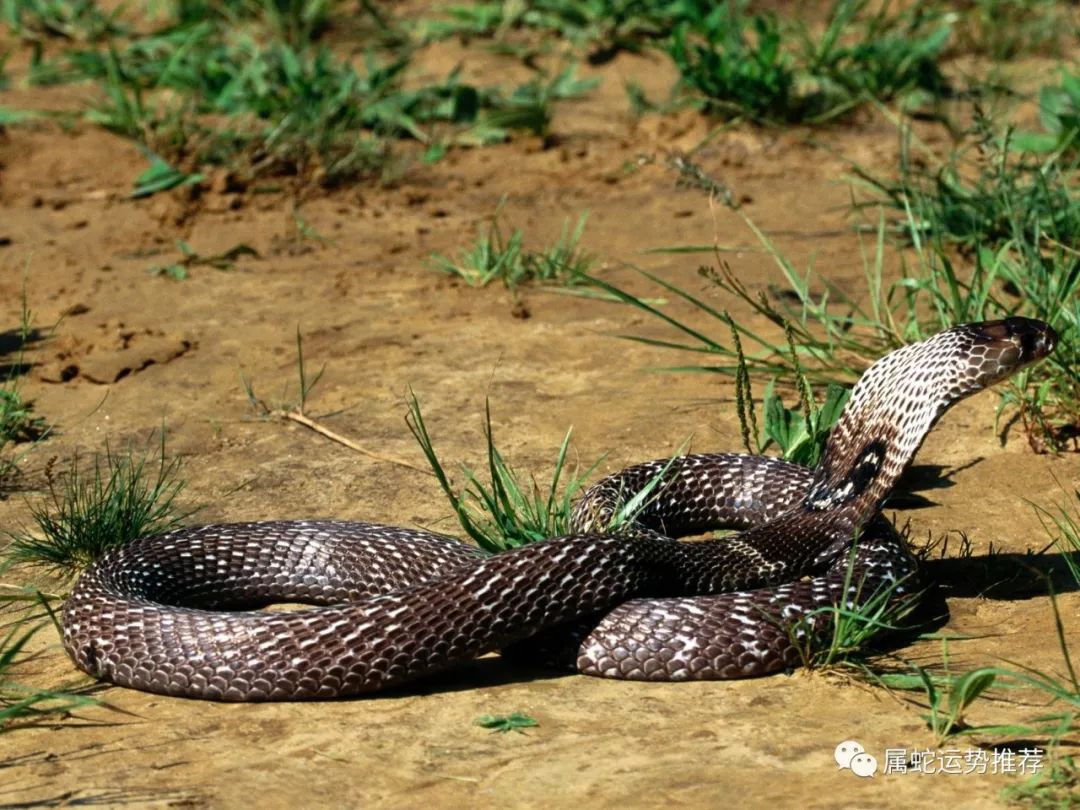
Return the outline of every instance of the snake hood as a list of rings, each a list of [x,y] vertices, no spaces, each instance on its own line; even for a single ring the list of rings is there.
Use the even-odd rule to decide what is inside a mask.
[[[1033,319],[1014,317],[1003,320],[962,324],[888,354],[872,365],[862,376],[831,435],[804,505],[813,512],[841,507],[859,517],[874,514],[902,474],[936,421],[954,402],[1009,377],[1022,368],[1047,356],[1055,347],[1059,336],[1049,324]]]

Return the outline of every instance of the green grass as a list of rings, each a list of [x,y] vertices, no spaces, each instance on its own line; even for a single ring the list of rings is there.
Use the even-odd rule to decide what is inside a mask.
[[[503,48],[533,57],[538,49],[518,44],[513,33],[523,30],[539,31],[587,53],[593,63],[605,61],[621,50],[639,51],[651,45],[668,51],[684,84],[710,113],[773,123],[829,119],[873,99],[888,100],[915,91],[937,96],[949,90],[938,64],[950,36],[953,18],[943,14],[900,12],[861,0],[838,0],[828,8],[823,31],[797,14],[754,13],[745,0],[716,3],[699,0],[590,0],[580,3],[552,0],[515,3],[494,1],[444,7],[439,18],[421,21],[418,32],[423,39],[450,37],[495,37]]]
[[[496,552],[571,533],[570,521],[575,499],[604,458],[598,459],[581,472],[568,466],[572,433],[569,429],[560,444],[549,478],[542,480],[521,474],[509,464],[495,442],[489,403],[485,409],[486,477],[463,464],[464,486],[456,490],[436,451],[417,397],[410,391],[407,422],[464,532],[486,551]],[[806,400],[792,409],[785,408],[776,394],[767,395],[762,438],[757,438],[757,418],[751,404],[740,415],[749,452],[760,452],[775,443],[785,458],[804,464],[817,463],[829,431],[839,416],[848,392],[838,387],[830,389],[824,404],[818,407],[804,379]],[[621,505],[602,530],[612,532],[633,521],[640,511],[661,491],[669,467],[665,467],[638,492]],[[670,463],[674,464],[685,449],[685,443],[673,456]],[[757,441],[757,450],[751,449],[750,442]]]
[[[389,144],[382,134],[420,133],[414,117],[426,97],[401,92],[400,78],[405,62],[381,65],[369,59],[363,73],[325,48],[297,48],[282,42],[263,43],[249,34],[226,34],[207,22],[132,41],[126,48],[68,53],[70,76],[91,79],[102,85],[103,97],[87,113],[88,120],[141,143],[164,161],[190,174],[190,168],[208,163],[228,166],[247,178],[263,175],[289,175],[326,184],[379,174],[389,161]]]
[[[20,391],[17,375],[13,372],[11,377],[0,388],[0,452],[9,444],[34,441],[42,437],[48,431],[48,426],[44,419],[33,412],[33,403],[27,400]]]
[[[999,674],[995,668],[985,667],[954,675],[948,669],[947,647],[943,647],[944,674],[936,674],[925,668],[913,664],[913,674],[887,674],[879,677],[879,681],[891,689],[921,689],[925,696],[926,714],[921,715],[934,737],[934,744],[939,747],[952,737],[979,729],[967,723],[966,718],[971,707],[994,686]],[[1027,732],[1027,727],[1016,726],[1015,733]]]
[[[709,111],[731,117],[744,115],[756,121],[775,120],[795,120],[804,117],[801,100],[795,97],[796,77],[791,55],[781,49],[782,36],[778,17],[772,14],[747,15],[745,2],[730,2],[717,6],[691,22],[684,22],[675,30],[670,53],[684,83],[702,95]]]
[[[1077,164],[1062,154],[1037,155],[1020,149],[1010,128],[990,118],[976,105],[971,125],[956,148],[942,161],[914,137],[910,127],[902,127],[899,178],[883,180],[855,166],[856,175],[877,194],[871,205],[885,204],[900,213],[899,225],[909,238],[934,236],[968,254],[981,247],[993,250],[1008,242],[1053,243],[1072,244],[1080,235],[1080,207],[1075,202]]]
[[[199,172],[185,172],[178,169],[151,152],[147,150],[146,155],[150,162],[150,166],[136,178],[131,196],[134,199],[150,196],[156,193],[202,182],[206,178]]]
[[[775,444],[784,460],[816,468],[824,453],[829,433],[839,419],[852,390],[833,383],[828,384],[820,406],[801,366],[790,325],[787,334],[796,390],[800,399],[794,407],[786,407],[776,390],[775,379],[769,382],[762,401],[761,437],[758,433],[758,417],[752,392],[751,376],[738,331],[729,317],[733,345],[737,358],[735,377],[735,399],[744,447],[750,454],[762,454]]]
[[[38,655],[25,651],[32,639],[48,626],[58,626],[47,596],[34,589],[4,587],[0,592],[0,603],[11,606],[26,604],[22,611],[29,611],[35,606],[43,610],[40,614],[25,612],[17,618],[0,627],[0,734],[35,725],[62,720],[75,710],[97,704],[96,700],[87,694],[88,687],[63,687],[55,689],[43,689],[26,686],[14,680],[20,668],[34,660]]]
[[[25,282],[21,294],[20,324],[13,334],[18,344],[14,352],[8,354],[7,376],[0,385],[0,492],[8,487],[19,474],[19,462],[24,454],[13,451],[13,447],[20,444],[27,444],[31,446],[44,439],[51,429],[45,418],[35,415],[33,403],[22,394],[19,377],[26,369],[25,356],[26,348],[36,334],[32,326],[32,313],[29,308]]]
[[[527,479],[512,468],[496,446],[491,423],[490,404],[485,410],[485,432],[489,483],[485,484],[477,473],[462,464],[462,469],[466,482],[463,490],[455,491],[437,454],[424,420],[418,398],[410,391],[407,421],[464,531],[484,550],[497,552],[545,539],[568,534],[574,499],[602,459],[598,459],[583,472],[569,469],[569,454],[572,431],[567,431],[555,459],[549,482],[541,484],[532,475]]]
[[[506,733],[513,731],[524,734],[524,729],[538,727],[539,723],[533,718],[520,712],[514,712],[506,716],[484,715],[476,720],[476,725],[494,732]]]
[[[781,17],[767,12],[751,13],[746,0],[729,0],[724,4],[686,3],[668,49],[685,85],[700,95],[707,111],[728,118],[744,118],[765,123],[819,122],[831,119],[871,100],[886,101],[915,91],[934,96],[946,95],[950,91],[938,64],[951,33],[946,19],[891,11],[887,5],[874,11],[866,0],[838,0],[829,9],[823,33],[816,35],[808,24],[796,18]]]
[[[683,320],[609,282],[590,277],[590,282],[610,296],[668,325],[672,337],[622,337],[699,356],[699,362],[670,369],[737,376],[740,358],[728,333],[733,331],[746,347],[746,365],[752,375],[788,379],[802,373],[813,382],[852,381],[877,358],[906,343],[919,340],[958,323],[1020,315],[1050,322],[1062,338],[1049,359],[1015,376],[1002,388],[998,425],[1004,430],[1017,420],[1035,450],[1061,450],[1076,444],[1080,429],[1080,255],[1072,246],[1079,237],[1080,208],[1067,173],[1057,171],[1049,161],[1035,174],[1014,164],[1010,151],[988,137],[988,123],[981,125],[984,160],[975,180],[955,162],[931,175],[906,158],[898,182],[874,181],[885,203],[900,210],[900,218],[890,225],[880,208],[872,245],[859,233],[865,292],[853,296],[810,268],[799,271],[743,210],[734,209],[781,272],[785,286],[765,292],[749,288],[723,260],[718,267],[702,267],[699,273],[728,299],[744,305],[763,326],[753,328],[713,306],[702,296],[642,270],[643,277],[696,308],[697,318]],[[889,234],[900,239],[901,276],[890,283],[884,267]],[[715,252],[715,247],[662,247],[655,252]]]
[[[121,31],[122,27],[118,20],[119,12],[105,13],[95,0],[0,0],[0,23],[4,24],[12,34],[22,39],[35,42],[50,38],[59,38],[71,41],[93,41]]]
[[[872,659],[874,642],[884,635],[909,629],[905,621],[918,605],[920,593],[898,593],[898,589],[909,584],[902,582],[889,583],[867,593],[863,583],[855,581],[854,568],[856,548],[853,543],[844,579],[843,592],[851,595],[845,603],[822,607],[807,613],[794,625],[786,627],[790,638],[799,653],[804,667],[810,670],[837,672],[853,672],[860,678],[874,680],[876,676]]]
[[[568,222],[564,222],[560,236],[556,242],[539,250],[530,250],[525,247],[523,230],[515,228],[508,234],[501,218],[505,197],[486,226],[478,235],[473,245],[452,257],[436,253],[430,257],[430,266],[435,270],[460,279],[470,286],[483,287],[497,280],[513,291],[522,284],[533,283],[560,285],[575,285],[584,283],[583,276],[592,268],[594,258],[580,249],[579,245],[588,215],[583,213],[572,231]]]
[[[950,667],[949,637],[942,637],[941,666],[935,670],[907,661],[907,671],[871,673],[872,679],[886,688],[922,692],[925,721],[939,747],[957,736],[976,736],[986,745],[991,739],[1003,743],[1020,739],[1029,748],[1035,740],[1049,759],[1049,767],[1022,783],[1007,788],[1002,794],[1004,798],[1036,807],[1057,808],[1072,807],[1080,794],[1077,789],[1080,785],[1073,757],[1064,753],[1062,746],[1080,729],[1080,683],[1068,643],[1068,634],[1051,581],[1047,576],[1046,584],[1061,660],[1056,667],[1050,662],[1043,662],[1037,667],[1009,660],[1003,665],[984,666],[958,673]],[[1018,693],[1034,697],[1033,704],[1039,707],[1038,715],[996,724],[971,723],[972,712],[981,699],[1003,700],[1006,695]],[[1051,521],[1044,526],[1063,552],[1072,547],[1070,540],[1054,531],[1062,523]],[[1063,521],[1075,534],[1076,524],[1071,514],[1063,509]],[[1080,569],[1066,557],[1070,569],[1080,585]]]
[[[972,129],[965,144],[934,168],[924,168],[927,151],[904,130],[899,180],[886,182],[859,170],[857,174],[877,192],[879,201],[901,212],[899,233],[911,243],[917,260],[900,283],[908,313],[929,313],[921,332],[959,322],[1022,315],[1050,322],[1062,337],[1055,352],[1041,365],[1024,371],[1008,384],[1001,405],[1016,414],[1035,449],[1061,450],[1075,445],[1080,428],[1080,329],[1080,254],[1073,248],[1080,236],[1080,201],[1077,197],[1077,164],[1058,152],[1047,157],[1010,148],[1010,131],[989,119],[976,108]],[[918,161],[912,155],[917,148],[923,154]]]
[[[163,431],[157,451],[116,453],[108,449],[86,461],[76,456],[67,470],[57,473],[52,466],[47,467],[48,497],[44,502],[28,504],[36,529],[7,533],[10,541],[6,554],[8,564],[40,567],[62,578],[72,577],[108,550],[142,536],[177,528],[195,510],[181,508],[177,500],[185,486],[180,474],[180,460],[166,458]]]
[[[278,401],[268,402],[256,395],[253,381],[241,372],[241,382],[249,403],[260,418],[268,419],[276,415],[291,413],[304,415],[310,394],[322,378],[326,368],[324,364],[314,375],[310,374],[305,361],[301,329],[297,326],[296,335],[297,377],[297,390],[294,397],[286,387]]]
[[[1070,29],[1075,32],[1075,13],[1057,0],[951,0],[947,2],[933,4],[932,10],[941,14],[954,13],[957,18],[955,26],[959,48],[966,53],[983,54],[995,60],[1007,60],[1019,55],[1031,54],[1060,56],[1062,40],[1068,41]]]
[[[1020,784],[1005,788],[1000,795],[1007,801],[1037,810],[1068,810],[1080,803],[1080,771],[1074,757],[1056,750],[1051,752],[1049,767]]]
[[[1039,92],[1037,101],[1042,132],[1018,131],[1012,134],[1010,144],[1013,149],[1040,155],[1050,155],[1054,166],[1069,158],[1075,159],[1080,148],[1080,71],[1062,69],[1059,83],[1043,86]]]
[[[902,287],[887,288],[884,282],[884,230],[880,231],[874,258],[864,257],[864,270],[871,293],[866,305],[850,296],[809,268],[801,274],[747,215],[738,212],[781,271],[787,286],[771,295],[750,289],[723,260],[717,267],[700,266],[699,275],[730,299],[746,305],[767,326],[753,329],[710,304],[705,298],[647,271],[639,270],[640,275],[673,296],[692,305],[701,321],[695,324],[668,314],[658,306],[607,281],[589,275],[588,281],[613,299],[652,316],[672,329],[672,337],[656,338],[625,334],[620,337],[660,348],[701,355],[700,363],[668,367],[673,371],[705,372],[734,376],[740,366],[740,353],[725,336],[734,331],[745,346],[745,364],[751,375],[790,378],[802,372],[811,383],[824,383],[838,378],[852,381],[878,357],[909,340],[923,336],[918,323],[891,318]],[[653,252],[712,252],[713,248],[662,248]]]
[[[1073,497],[1051,509],[1037,504],[1032,504],[1035,512],[1047,534],[1061,553],[1063,559],[1077,585],[1080,586],[1080,489],[1074,489]]]
[[[407,47],[379,51],[377,39],[359,43],[362,61],[340,53],[319,39],[318,33],[333,22],[329,16],[338,3],[303,0],[276,3],[268,0],[219,4],[180,2],[167,23],[150,32],[112,37],[104,44],[66,48],[58,54],[35,51],[29,74],[30,83],[93,82],[99,89],[84,115],[90,121],[140,143],[152,157],[155,183],[142,183],[137,195],[194,182],[202,165],[225,165],[246,182],[258,176],[296,177],[302,183],[333,185],[365,178],[388,178],[399,170],[404,155],[395,147],[399,141],[417,141],[425,147],[424,159],[436,160],[454,145],[481,145],[505,140],[516,130],[548,136],[554,102],[587,93],[597,81],[578,79],[571,65],[551,74],[537,68],[536,77],[511,90],[465,84],[456,69],[442,81],[418,86],[405,80],[412,55]]]
[[[274,39],[296,45],[315,40],[331,26],[331,12],[339,11],[344,4],[339,0],[174,0],[172,10],[179,25],[195,24],[207,20],[215,20],[234,28],[257,22]]]
[[[495,443],[491,422],[490,403],[486,404],[484,429],[486,444],[488,483],[473,469],[461,464],[466,485],[456,491],[437,453],[423,418],[420,403],[411,390],[406,421],[465,533],[486,551],[496,553],[542,540],[571,534],[571,518],[576,496],[583,491],[589,478],[603,460],[603,455],[582,472],[568,467],[572,429],[565,434],[546,483],[531,475],[527,477],[511,467]],[[685,442],[669,462],[635,494],[622,502],[602,526],[595,526],[593,530],[612,533],[633,522],[637,516],[660,491],[670,467],[685,449]]]
[[[579,49],[588,49],[590,62],[599,63],[608,60],[620,50],[641,51],[646,44],[662,39],[666,35],[678,3],[666,3],[653,0],[585,0],[578,2],[563,0],[533,0],[527,3],[496,1],[449,5],[439,10],[438,16],[420,20],[417,26],[419,37],[424,40],[442,39],[453,36],[466,37],[500,37],[505,40],[507,33],[520,30],[531,30],[553,35]]]
[[[1030,739],[1034,736],[1047,739],[1052,747],[1077,730],[1077,720],[1080,715],[1080,685],[1068,646],[1064,625],[1054,593],[1050,590],[1050,602],[1065,674],[1010,661],[1010,666],[987,666],[956,674],[950,670],[947,640],[943,640],[943,674],[935,675],[919,665],[911,665],[913,675],[883,676],[882,683],[892,688],[921,688],[926,697],[928,713],[924,717],[938,744],[958,735]],[[988,694],[993,687],[1002,690],[1023,690],[1040,696],[1041,714],[1020,721],[991,725],[973,725],[965,719],[967,712],[978,699]]]
[[[199,254],[185,240],[177,240],[177,247],[182,255],[179,260],[167,264],[151,266],[147,270],[150,274],[163,276],[178,281],[186,280],[189,276],[189,270],[194,267],[209,267],[219,270],[232,270],[241,257],[258,257],[259,253],[247,244],[239,243],[219,253],[207,255]]]

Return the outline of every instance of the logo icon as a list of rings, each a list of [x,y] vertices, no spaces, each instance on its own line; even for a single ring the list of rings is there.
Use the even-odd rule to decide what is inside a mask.
[[[859,778],[873,777],[877,771],[878,765],[876,758],[866,753],[864,747],[856,741],[846,740],[837,745],[834,752],[834,758],[840,770],[849,769]]]

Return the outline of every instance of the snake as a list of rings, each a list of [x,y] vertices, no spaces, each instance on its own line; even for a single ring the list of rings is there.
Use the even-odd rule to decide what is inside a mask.
[[[887,353],[862,373],[830,434],[816,469],[763,455],[716,453],[682,455],[629,467],[588,486],[572,509],[569,533],[491,555],[452,537],[421,530],[356,521],[288,520],[194,526],[134,539],[107,552],[82,573],[62,608],[64,646],[77,667],[102,681],[158,694],[225,701],[257,701],[335,698],[378,692],[456,667],[490,652],[537,656],[587,675],[645,681],[724,680],[793,670],[804,660],[806,644],[828,627],[836,610],[864,605],[883,594],[889,601],[917,598],[918,563],[880,509],[936,420],[955,402],[1003,379],[1052,352],[1058,337],[1050,325],[1032,319],[1014,317],[956,326]],[[302,603],[292,611],[263,610],[280,602]]]

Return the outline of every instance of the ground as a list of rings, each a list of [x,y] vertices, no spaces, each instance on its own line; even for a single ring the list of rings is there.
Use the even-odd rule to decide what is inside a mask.
[[[233,193],[220,181],[195,200],[182,191],[131,201],[130,185],[145,163],[132,143],[85,125],[14,127],[0,137],[0,329],[18,325],[22,285],[41,331],[22,390],[57,430],[23,462],[25,486],[41,488],[48,460],[150,442],[164,425],[170,454],[183,458],[187,502],[201,507],[198,522],[333,516],[458,532],[434,479],[410,467],[354,452],[299,425],[258,418],[245,395],[242,374],[270,401],[295,384],[297,327],[310,368],[327,367],[307,406],[322,424],[383,456],[425,466],[403,419],[407,390],[415,390],[444,459],[482,464],[484,401],[490,399],[496,438],[515,466],[545,473],[568,426],[582,464],[606,454],[595,476],[675,452],[689,436],[694,451],[741,450],[730,378],[650,369],[693,359],[617,338],[618,334],[664,334],[658,323],[625,306],[526,287],[519,302],[498,285],[474,290],[431,270],[427,257],[467,245],[504,196],[507,219],[538,247],[587,210],[584,247],[598,257],[597,273],[645,295],[660,295],[628,266],[648,268],[760,327],[743,305],[724,298],[695,272],[706,256],[646,253],[654,247],[720,243],[733,271],[755,291],[781,281],[778,269],[737,215],[678,183],[665,157],[700,143],[710,124],[695,112],[633,120],[621,86],[629,78],[663,94],[675,77],[662,56],[622,54],[606,65],[581,69],[604,80],[591,96],[559,105],[551,137],[451,153],[436,165],[414,163],[388,188],[371,182],[304,196],[301,216],[325,241],[299,239],[289,195]],[[54,726],[0,736],[0,806],[411,807],[647,806],[984,807],[1018,776],[883,774],[861,780],[833,763],[835,745],[854,738],[883,763],[885,748],[935,748],[919,708],[888,692],[827,675],[802,672],[739,682],[672,684],[625,683],[511,667],[493,656],[459,672],[384,696],[347,701],[275,705],[225,705],[164,698],[114,687],[98,693],[106,704]],[[990,548],[1016,556],[1049,543],[1028,501],[1052,507],[1080,482],[1077,457],[1036,455],[1015,430],[1002,447],[994,428],[995,396],[985,393],[951,410],[919,452],[924,508],[895,510],[916,538],[966,532],[976,557],[927,567],[941,582],[950,616],[942,631],[971,638],[949,645],[955,669],[1010,660],[1060,672],[1063,665],[1045,590],[1002,588],[987,596],[970,586]],[[886,117],[866,113],[825,129],[776,131],[744,126],[721,132],[695,157],[702,168],[734,190],[747,214],[802,268],[811,261],[826,279],[863,295],[860,240],[851,229],[849,160],[886,173],[895,167],[898,133]],[[195,266],[182,282],[146,270],[178,257],[177,238],[205,256],[245,243],[258,252],[227,271]],[[79,678],[53,636],[39,636],[44,655],[20,674],[27,683],[52,686]],[[495,734],[474,724],[478,716],[518,711],[540,723],[524,733]],[[1039,707],[1010,701],[978,705],[977,722],[1029,718]],[[24,525],[33,491],[0,502],[0,527]],[[901,658],[940,665],[940,642],[926,640],[893,650]],[[433,75],[444,75],[466,52],[444,44],[425,53]],[[677,299],[662,308],[726,336]],[[42,91],[11,89],[0,100],[17,108]],[[83,91],[58,87],[45,103],[61,106]],[[1058,600],[1070,622],[1080,604],[1075,592]],[[966,750],[976,742],[962,737],[942,747]],[[481,73],[493,57],[465,67]]]

